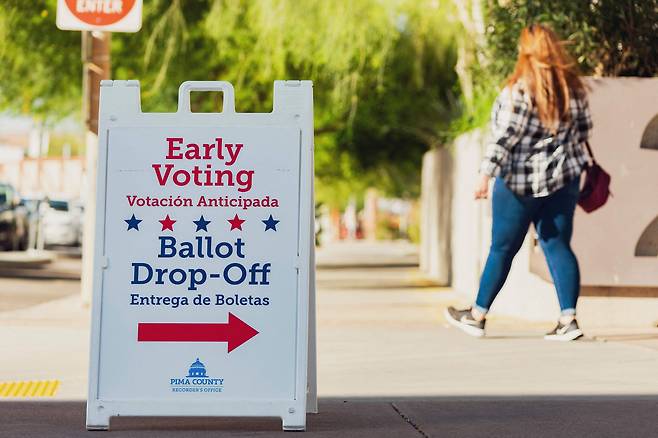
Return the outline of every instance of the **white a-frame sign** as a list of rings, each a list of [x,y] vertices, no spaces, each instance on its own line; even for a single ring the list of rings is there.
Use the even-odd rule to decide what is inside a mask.
[[[177,113],[141,113],[138,81],[102,81],[101,88],[93,299],[87,429],[108,429],[111,416],[265,416],[282,418],[284,430],[305,430],[306,413],[316,411],[315,372],[315,310],[313,215],[313,101],[311,81],[275,81],[272,113],[236,113],[233,86],[226,82],[186,82],[181,85]],[[223,110],[219,113],[193,113],[190,109],[190,91],[220,91],[223,95]]]

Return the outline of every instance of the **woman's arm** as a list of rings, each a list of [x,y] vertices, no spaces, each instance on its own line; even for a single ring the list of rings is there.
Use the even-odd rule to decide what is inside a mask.
[[[523,93],[517,85],[512,88],[506,87],[500,94],[494,104],[491,120],[491,135],[480,170],[481,174],[491,177],[497,177],[509,159],[509,155],[513,147],[520,141],[527,123],[529,114],[529,105]]]
[[[483,161],[480,167],[480,176],[475,191],[475,199],[486,199],[488,195],[490,178],[498,176],[509,159],[509,155],[512,149],[521,139],[528,120],[529,106],[518,85],[512,88],[507,87],[499,94],[493,106],[491,120],[491,136],[486,148]]]

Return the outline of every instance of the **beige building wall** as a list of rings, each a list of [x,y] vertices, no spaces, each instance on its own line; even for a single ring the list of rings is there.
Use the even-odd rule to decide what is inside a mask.
[[[449,151],[443,148],[436,148],[426,152],[423,159],[421,182],[420,231],[421,236],[419,260],[420,268],[427,276],[442,286],[449,285],[451,280],[450,244],[451,220],[451,210],[450,206],[452,195],[451,173],[453,165],[452,157]]]
[[[658,78],[645,79],[635,78],[608,78],[591,81],[592,87],[590,99],[594,128],[591,144],[598,161],[612,176],[611,187],[613,196],[603,208],[591,214],[579,210],[575,220],[574,248],[579,258],[583,274],[583,284],[598,286],[649,286],[658,287],[658,252],[641,256],[636,254],[636,247],[649,246],[649,239],[658,240],[658,228],[653,236],[646,234],[641,242],[643,232],[658,215],[658,145],[653,149],[640,147],[643,134],[651,121],[658,113]]]
[[[22,195],[33,195],[37,194],[70,199],[81,199],[85,177],[84,158],[44,158],[40,159],[26,158],[19,161],[8,163],[0,163],[0,180],[9,182],[17,188]]]

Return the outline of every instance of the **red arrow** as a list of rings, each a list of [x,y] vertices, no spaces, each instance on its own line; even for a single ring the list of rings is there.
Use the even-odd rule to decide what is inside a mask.
[[[258,334],[259,332],[252,327],[241,320],[236,316],[229,312],[227,323],[138,323],[138,342],[227,342],[229,353]]]

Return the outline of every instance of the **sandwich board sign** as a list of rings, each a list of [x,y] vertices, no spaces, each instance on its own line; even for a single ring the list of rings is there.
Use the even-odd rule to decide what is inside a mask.
[[[305,430],[306,412],[315,410],[315,350],[313,202],[313,138],[312,83],[308,81],[275,81],[272,113],[235,113],[233,86],[226,82],[185,82],[180,87],[177,113],[141,113],[139,81],[101,81],[101,87],[90,367],[87,413],[87,430],[105,430],[112,416],[256,416],[281,417],[284,430]],[[223,95],[222,113],[195,113],[190,110],[190,91],[220,91]]]
[[[57,6],[56,23],[57,27],[62,30],[68,30],[122,32],[137,32],[141,28],[142,0],[58,0]]]

